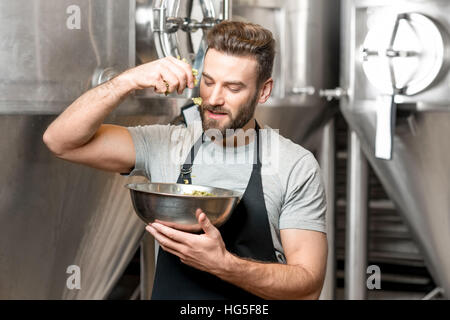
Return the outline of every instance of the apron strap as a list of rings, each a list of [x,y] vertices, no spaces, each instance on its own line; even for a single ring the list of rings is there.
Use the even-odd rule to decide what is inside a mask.
[[[192,147],[183,165],[180,166],[180,174],[177,180],[177,183],[182,184],[192,184],[191,174],[192,170],[192,166],[195,158],[203,142],[204,138],[204,133],[202,133],[202,134],[197,140]]]
[[[257,161],[253,161],[253,168],[247,188],[240,202],[227,222],[219,228],[227,250],[241,257],[255,259],[259,261],[277,262],[273,245],[267,210],[265,203],[260,170],[261,164],[259,157],[260,147],[254,147]],[[224,299],[259,300],[260,298],[205,271],[201,271],[182,263],[178,257],[159,248],[154,284],[152,295],[152,299],[186,299],[190,300],[209,299]],[[190,178],[191,169],[193,161],[189,161],[183,169],[187,170],[185,178]],[[259,125],[255,121],[256,136],[256,142],[258,146]],[[196,149],[191,149],[191,155],[195,153]],[[192,156],[188,155],[187,160],[191,160]]]
[[[193,163],[196,156],[201,146],[204,141],[204,131],[201,136],[197,140],[192,147],[183,165],[180,166],[180,174],[177,180],[177,183],[184,184],[192,184],[192,180],[191,176]],[[255,125],[256,137],[255,135],[256,143],[255,154],[257,161],[252,165],[254,166],[261,167],[261,164],[259,156],[259,152],[260,148],[258,139],[259,131],[260,127],[255,118]]]

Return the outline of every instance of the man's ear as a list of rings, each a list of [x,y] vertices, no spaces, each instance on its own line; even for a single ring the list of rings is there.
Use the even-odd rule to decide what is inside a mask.
[[[270,78],[266,80],[261,87],[260,92],[260,96],[258,102],[259,103],[261,104],[266,102],[270,96],[273,88],[273,78]]]

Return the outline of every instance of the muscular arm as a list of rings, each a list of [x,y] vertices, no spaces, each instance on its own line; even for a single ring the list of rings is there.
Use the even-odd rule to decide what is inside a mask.
[[[219,270],[216,275],[222,279],[229,282],[265,299],[317,299],[321,291],[325,274],[327,251],[327,244],[325,234],[319,232],[304,230],[287,229],[281,231],[281,238],[287,261],[287,265],[276,263],[264,263],[252,261],[230,255],[228,261],[224,270]]]
[[[53,153],[60,158],[71,161],[110,171],[118,171],[125,172],[133,167],[135,157],[134,149],[131,137],[126,128],[112,125],[101,125],[109,113],[114,110],[133,88],[130,82],[120,76],[85,93],[70,105],[47,129],[43,137],[44,142]]]
[[[110,81],[88,91],[71,104],[57,119],[50,124],[43,136],[43,141],[52,152],[58,157],[70,161],[113,172],[127,172],[134,166],[135,158],[135,152],[133,142],[128,130],[124,127],[102,124],[104,120],[120,103],[133,90],[153,87],[156,92],[164,93],[167,89],[171,92],[177,90],[180,94],[188,86],[192,88],[195,84],[190,65],[172,57],[168,57],[130,69]]]

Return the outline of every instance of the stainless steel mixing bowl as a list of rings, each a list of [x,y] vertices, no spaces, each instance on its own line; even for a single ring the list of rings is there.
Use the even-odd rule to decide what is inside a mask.
[[[137,215],[147,224],[156,220],[177,229],[190,232],[196,232],[201,230],[195,215],[196,209],[200,208],[207,216],[212,223],[216,226],[222,225],[229,217],[241,198],[243,194],[230,190],[205,186],[170,183],[134,183],[125,185],[130,190],[132,202]],[[215,196],[196,196],[190,195],[195,191],[207,191]]]

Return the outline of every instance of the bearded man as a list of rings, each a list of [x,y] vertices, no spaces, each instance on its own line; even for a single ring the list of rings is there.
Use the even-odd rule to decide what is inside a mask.
[[[111,80],[85,93],[64,111],[46,130],[43,139],[50,150],[60,158],[103,170],[130,175],[140,174],[151,178],[152,182],[187,183],[230,189],[242,194],[241,200],[228,220],[218,228],[211,223],[200,207],[195,214],[203,232],[197,233],[186,232],[162,223],[152,223],[145,227],[160,244],[152,296],[153,299],[228,299],[251,298],[276,299],[318,299],[324,280],[327,252],[325,225],[326,200],[319,167],[312,153],[268,128],[261,128],[255,117],[255,108],[269,99],[273,86],[272,71],[275,52],[275,42],[270,31],[256,24],[229,21],[218,24],[209,31],[207,41],[208,46],[200,82],[200,95],[203,102],[200,107],[201,126],[152,125],[132,127],[102,124],[104,120],[133,90],[151,88],[159,93],[176,92],[181,95],[185,89],[194,87],[195,80],[190,64],[170,56],[128,70]],[[264,143],[262,130],[268,130],[271,143]]]

